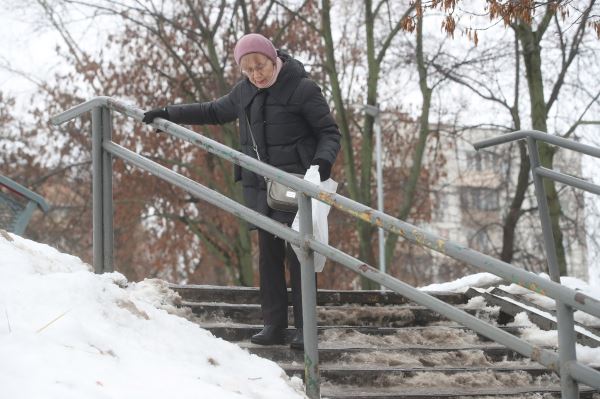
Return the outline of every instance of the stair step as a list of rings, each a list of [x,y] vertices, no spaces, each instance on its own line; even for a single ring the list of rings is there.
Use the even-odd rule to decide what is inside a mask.
[[[436,387],[408,387],[401,384],[397,386],[387,387],[339,387],[325,383],[321,390],[322,397],[330,399],[420,399],[479,398],[526,399],[561,399],[561,387],[557,385],[536,386],[532,385],[528,386],[516,387],[507,384],[499,386],[471,388],[461,387],[444,387],[440,390]],[[597,392],[589,388],[580,386],[580,399],[598,399]]]
[[[260,304],[260,298],[259,289],[256,287],[228,287],[204,285],[170,285],[170,288],[179,293],[183,300],[194,302],[221,302],[243,304]],[[391,291],[369,290],[360,290],[356,291],[344,290],[325,290],[319,289],[317,293],[317,305],[346,304],[383,305],[398,305],[410,303],[410,300],[401,295]],[[447,292],[437,292],[429,294],[450,304],[462,304],[466,303],[468,299],[463,293]],[[291,304],[291,295],[288,289],[288,303]]]
[[[458,345],[471,344],[475,342],[490,342],[487,338],[478,334],[463,326],[456,325],[451,326],[403,327],[405,328],[349,326],[318,326],[319,344],[331,347],[335,345],[346,345],[346,342],[366,344],[374,347],[382,345],[384,347],[397,346],[398,341],[405,342],[407,346],[417,344],[429,347],[440,344],[454,343]],[[259,325],[224,323],[199,323],[200,327],[210,331],[214,336],[230,341],[249,341],[251,336],[262,330],[263,326]],[[521,327],[499,327],[505,331],[515,335],[519,335]],[[290,337],[295,329],[290,327],[287,332]]]
[[[503,366],[475,367],[381,367],[371,366],[345,367],[324,364],[319,366],[320,374],[322,381],[331,383],[365,387],[372,386],[400,385],[405,384],[411,385],[411,380],[415,380],[414,384],[435,384],[438,388],[445,385],[451,386],[457,384],[469,386],[474,388],[509,380],[513,380],[516,385],[529,385],[534,384],[537,377],[545,381],[558,381],[558,377],[551,371],[542,366],[536,365]],[[304,365],[300,363],[290,364],[280,362],[280,365],[289,376],[304,377]],[[482,383],[487,380],[486,385]]]
[[[322,324],[335,325],[346,325],[387,326],[394,327],[427,325],[436,322],[448,321],[445,317],[434,311],[422,306],[406,305],[371,306],[345,305],[339,306],[318,306],[317,311],[317,322]],[[183,301],[181,306],[187,306],[202,320],[234,320],[241,323],[256,324],[262,322],[262,314],[260,305],[250,304],[236,304],[209,302],[195,302]],[[484,313],[483,310],[463,308],[467,312],[474,315]],[[293,316],[292,307],[288,307],[288,323],[293,325]]]
[[[426,366],[442,362],[448,366],[457,363],[466,364],[511,361],[523,359],[522,355],[503,346],[491,344],[483,345],[457,346],[415,347],[400,347],[384,348],[362,347],[328,348],[322,344],[319,350],[319,361],[324,363],[331,362],[355,362],[360,361],[364,363],[373,362],[386,362],[390,365],[397,365],[416,364],[422,366]],[[284,362],[289,363],[296,362],[300,363],[304,361],[304,355],[302,351],[284,349],[280,346],[262,346],[249,343],[240,343],[241,348],[246,348],[249,352],[276,362]]]

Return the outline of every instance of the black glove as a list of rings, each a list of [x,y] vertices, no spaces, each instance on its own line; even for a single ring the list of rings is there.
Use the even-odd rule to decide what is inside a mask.
[[[323,181],[328,180],[331,174],[332,164],[324,159],[317,158],[312,161],[311,165],[318,165],[319,167],[320,180]]]
[[[155,118],[162,118],[168,120],[169,120],[169,116],[168,111],[166,107],[161,107],[163,108],[158,108],[150,110],[145,112],[143,117],[142,122],[148,124],[152,123]]]

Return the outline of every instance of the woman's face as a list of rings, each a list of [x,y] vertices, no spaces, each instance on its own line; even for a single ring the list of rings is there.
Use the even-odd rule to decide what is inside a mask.
[[[240,61],[240,65],[242,73],[249,78],[252,84],[259,88],[264,88],[272,77],[275,69],[274,64],[269,58],[262,54],[258,53],[251,53],[242,57]]]

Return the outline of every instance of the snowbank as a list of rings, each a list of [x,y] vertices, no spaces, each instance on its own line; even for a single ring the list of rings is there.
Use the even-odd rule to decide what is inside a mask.
[[[124,276],[118,273],[95,275],[89,266],[76,257],[64,254],[48,246],[33,242],[0,230],[0,378],[0,398],[128,398],[161,399],[172,396],[179,398],[304,398],[299,379],[290,381],[281,368],[274,363],[250,354],[235,345],[219,339],[185,319],[169,313],[175,310],[175,297],[160,280],[148,280],[135,284],[128,284]]]

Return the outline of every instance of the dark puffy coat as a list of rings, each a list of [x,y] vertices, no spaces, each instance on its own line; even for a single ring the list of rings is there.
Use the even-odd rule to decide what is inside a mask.
[[[246,114],[249,119],[262,161],[288,172],[304,174],[315,158],[323,159],[333,164],[340,148],[340,133],[334,119],[318,85],[307,77],[303,64],[284,53],[278,52],[279,56],[284,62],[275,84],[266,89],[257,89],[248,79],[244,79],[236,84],[229,94],[211,102],[168,106],[169,119],[175,123],[188,124],[223,124],[239,118],[241,152],[256,159],[246,121]],[[236,181],[242,180],[244,199],[247,206],[282,223],[291,223],[294,213],[276,211],[268,208],[266,200],[266,185],[263,177],[257,175],[250,171],[236,167]]]

